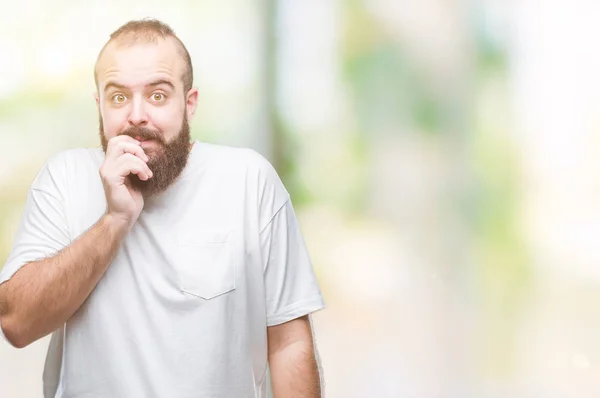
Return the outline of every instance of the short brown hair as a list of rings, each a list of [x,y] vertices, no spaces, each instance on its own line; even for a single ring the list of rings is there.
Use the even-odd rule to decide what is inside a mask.
[[[179,52],[183,59],[186,65],[182,78],[184,89],[184,94],[188,92],[192,87],[193,81],[193,71],[190,54],[183,43],[175,34],[172,28],[168,25],[156,19],[143,19],[141,20],[133,20],[128,22],[120,27],[110,35],[110,38],[99,53],[96,63],[97,64],[107,46],[112,42],[117,41],[125,45],[130,46],[140,43],[156,43],[158,39],[165,39],[171,36],[179,45]],[[96,86],[98,86],[98,80],[95,66],[94,71],[94,75]]]

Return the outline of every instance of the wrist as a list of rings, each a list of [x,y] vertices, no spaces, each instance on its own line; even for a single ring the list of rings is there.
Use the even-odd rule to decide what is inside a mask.
[[[108,230],[113,234],[117,236],[124,236],[129,230],[131,226],[131,221],[126,219],[125,217],[119,216],[108,212],[102,217],[101,221]]]

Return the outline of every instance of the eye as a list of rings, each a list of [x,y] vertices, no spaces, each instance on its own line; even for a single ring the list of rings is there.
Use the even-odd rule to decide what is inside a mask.
[[[153,93],[151,96],[152,100],[156,102],[161,102],[165,100],[165,95],[162,93],[156,92],[158,93]]]
[[[113,102],[120,104],[121,103],[125,102],[126,98],[123,94],[114,94],[112,98]]]

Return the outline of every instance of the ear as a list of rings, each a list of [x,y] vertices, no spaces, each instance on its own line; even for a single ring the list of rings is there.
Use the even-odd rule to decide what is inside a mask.
[[[95,100],[98,111],[100,111],[99,96],[98,92],[95,92],[94,95]]]
[[[188,120],[192,120],[196,110],[198,101],[198,90],[195,88],[191,88],[188,92],[186,96],[186,110],[188,118]]]

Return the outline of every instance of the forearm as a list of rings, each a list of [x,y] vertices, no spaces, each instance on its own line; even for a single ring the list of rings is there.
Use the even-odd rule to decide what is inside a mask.
[[[315,356],[313,345],[307,342],[301,341],[289,345],[277,352],[269,355],[269,363],[271,375],[271,382],[274,398],[321,398],[321,385],[318,365]]]
[[[11,279],[0,286],[0,312],[2,327],[7,338],[18,347],[23,347],[55,330],[65,323],[77,310],[90,294],[113,259],[127,231],[127,226],[122,222],[113,218],[109,215],[105,215],[91,228],[70,245],[52,257],[27,264],[20,269]]]

